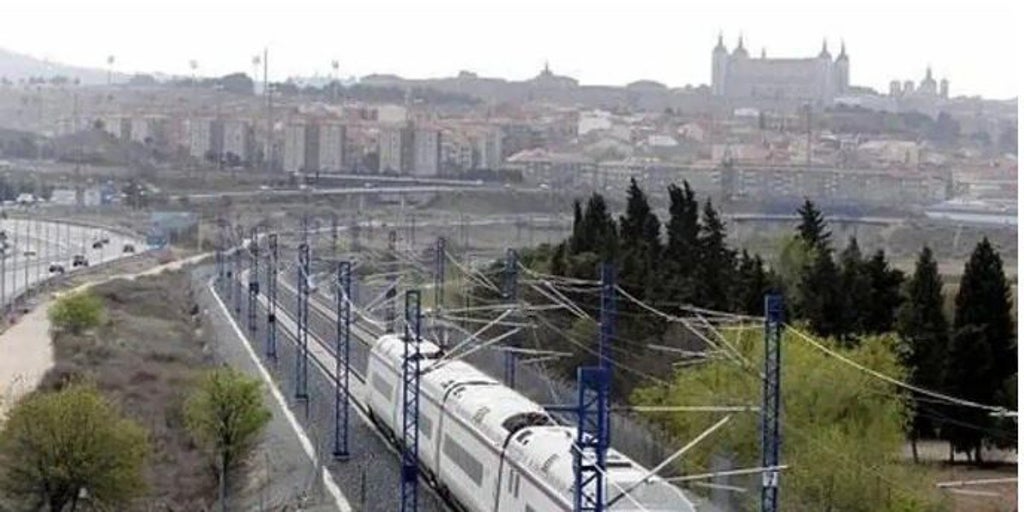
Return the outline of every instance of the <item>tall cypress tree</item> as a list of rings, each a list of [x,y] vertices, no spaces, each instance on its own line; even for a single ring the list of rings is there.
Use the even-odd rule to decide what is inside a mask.
[[[871,334],[878,334],[893,330],[896,313],[902,301],[900,288],[904,280],[904,275],[899,269],[891,268],[886,259],[884,251],[878,250],[864,264],[864,272],[870,291],[868,300],[862,309],[862,318],[861,325],[864,332]]]
[[[592,252],[597,254],[603,259],[611,259],[617,251],[618,241],[615,223],[610,214],[606,202],[602,195],[595,193],[588,200],[583,215],[583,219],[580,234],[579,252]]]
[[[986,237],[975,248],[965,266],[955,302],[954,333],[946,366],[946,388],[952,394],[982,403],[991,404],[998,403],[1003,397],[1003,388],[1007,379],[1017,372],[1016,350],[1010,313],[1009,290],[1000,258]],[[996,442],[999,434],[991,428],[997,423],[983,411],[962,407],[953,407],[948,414],[961,420],[961,425],[947,424],[943,426],[943,437],[949,440],[956,451],[975,452],[975,461],[980,462],[982,441]],[[969,424],[979,428],[970,428],[964,424]]]
[[[942,283],[931,249],[925,245],[918,258],[913,275],[906,285],[905,298],[898,310],[896,329],[903,343],[902,361],[909,371],[909,380],[913,385],[930,390],[942,390],[949,339],[948,323],[943,311]],[[918,459],[917,440],[935,437],[938,425],[933,421],[935,407],[922,400],[920,396],[914,395],[911,402],[912,416],[909,431],[914,459]]]
[[[950,345],[944,376],[946,391],[958,397],[980,403],[991,404],[995,401],[1002,382],[995,377],[998,362],[992,350],[993,344],[989,338],[988,329],[978,324],[967,324],[954,331]],[[988,412],[977,408],[951,405],[943,408],[944,416],[956,420],[944,422],[941,426],[941,436],[950,443],[953,451],[969,454],[977,464],[981,462],[981,448],[987,432],[991,430],[995,422]]]
[[[955,301],[954,329],[959,329],[969,325],[977,325],[985,330],[986,337],[992,345],[992,353],[996,362],[996,370],[1001,380],[1005,380],[1017,371],[1016,350],[1012,324],[1009,286],[1004,273],[1001,259],[992,246],[986,236],[975,248],[966,264]]]
[[[772,289],[772,278],[765,269],[763,261],[759,255],[751,257],[745,249],[741,253],[737,262],[736,282],[736,288],[733,294],[736,300],[734,310],[751,315],[761,315],[764,311],[764,296]]]
[[[859,245],[855,237],[851,237],[847,246],[839,256],[839,283],[843,305],[838,316],[839,320],[836,335],[847,341],[854,341],[856,334],[863,332],[864,326],[865,310],[870,299],[870,286],[865,271],[865,267]]]
[[[839,288],[839,271],[829,251],[814,250],[810,264],[804,269],[798,288],[799,312],[810,324],[811,329],[818,335],[826,337],[836,336],[840,334],[842,329],[844,301]]]
[[[670,216],[666,226],[667,240],[665,250],[665,270],[669,276],[664,280],[671,291],[668,299],[684,302],[693,302],[695,295],[695,285],[693,277],[696,271],[697,256],[699,252],[698,241],[699,229],[699,207],[693,191],[685,180],[682,189],[674,184],[667,187],[670,201],[669,212]]]
[[[805,198],[804,204],[797,210],[801,220],[797,228],[797,236],[803,240],[810,246],[824,252],[831,252],[831,232],[827,229],[827,224],[822,213],[813,202]]]
[[[622,243],[628,246],[637,244],[645,240],[645,227],[653,213],[652,212],[645,194],[638,185],[635,178],[631,178],[627,193],[627,201],[626,210],[619,220],[620,236]]]
[[[579,199],[574,199],[573,204],[573,218],[572,231],[569,243],[569,254],[576,254],[580,252],[580,248],[582,241],[583,217],[582,206]]]
[[[698,240],[699,249],[697,266],[699,279],[696,289],[697,304],[715,310],[728,310],[730,305],[729,297],[732,290],[735,265],[735,254],[726,244],[726,226],[708,198],[704,204]]]
[[[621,247],[622,265],[619,275],[622,284],[631,288],[643,298],[648,298],[653,295],[656,281],[654,270],[657,258],[661,255],[660,234],[660,222],[650,207],[646,195],[636,182],[635,178],[631,178],[627,194],[627,204],[625,213],[619,218],[619,230]]]

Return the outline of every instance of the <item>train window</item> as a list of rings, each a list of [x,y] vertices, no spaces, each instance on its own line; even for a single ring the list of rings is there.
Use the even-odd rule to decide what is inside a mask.
[[[469,478],[475,482],[477,486],[480,486],[483,478],[483,466],[481,462],[475,458],[461,445],[449,436],[445,436],[443,450],[445,455],[463,471]]]
[[[378,392],[386,397],[390,398],[392,394],[393,388],[381,375],[375,373],[372,378],[373,386]]]

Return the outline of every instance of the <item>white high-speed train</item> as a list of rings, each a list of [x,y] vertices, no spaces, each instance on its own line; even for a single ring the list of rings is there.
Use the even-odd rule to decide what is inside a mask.
[[[419,347],[421,370],[419,412],[419,461],[435,485],[469,512],[539,512],[572,510],[574,477],[572,448],[576,432],[575,428],[558,425],[541,406],[464,362],[453,359],[431,369],[440,354],[439,346],[421,340]],[[614,449],[607,452],[607,498],[613,511],[695,511],[695,505],[677,488],[656,476],[638,484],[649,471]],[[375,420],[396,437],[401,438],[403,385],[401,377],[405,344],[401,336],[388,334],[378,338],[371,350],[366,376],[365,401]]]

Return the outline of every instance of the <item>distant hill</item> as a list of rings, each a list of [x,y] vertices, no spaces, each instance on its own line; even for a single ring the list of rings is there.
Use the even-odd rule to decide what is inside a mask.
[[[105,84],[107,80],[107,73],[104,69],[73,66],[49,61],[22,54],[16,53],[0,48],[0,79],[5,78],[12,82],[37,77],[50,78],[56,76],[64,76],[71,80],[77,79],[83,84]],[[112,77],[114,82],[120,82],[127,79],[127,75],[115,72]]]

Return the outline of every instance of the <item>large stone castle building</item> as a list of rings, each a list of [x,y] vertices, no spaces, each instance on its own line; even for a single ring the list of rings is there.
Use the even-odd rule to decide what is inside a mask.
[[[823,42],[822,49],[816,57],[804,58],[767,58],[763,49],[760,57],[752,58],[744,47],[742,35],[737,46],[730,54],[723,42],[721,34],[712,53],[712,91],[715,96],[737,99],[756,99],[811,102],[830,105],[834,98],[846,92],[849,88],[850,75],[849,60],[843,45],[838,56],[834,60],[827,47],[827,42]]]

